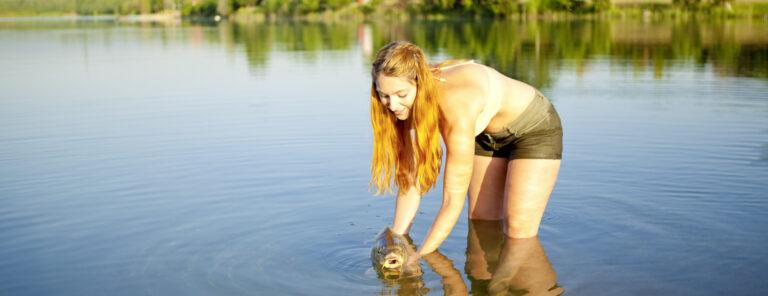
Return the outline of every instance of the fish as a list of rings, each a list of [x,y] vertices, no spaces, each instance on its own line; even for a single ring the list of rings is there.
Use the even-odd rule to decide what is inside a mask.
[[[418,263],[412,264],[408,264],[408,259],[417,255],[411,238],[407,234],[403,235],[395,234],[388,226],[376,236],[371,251],[371,259],[374,269],[382,279],[393,280],[415,276],[419,276],[423,273]]]

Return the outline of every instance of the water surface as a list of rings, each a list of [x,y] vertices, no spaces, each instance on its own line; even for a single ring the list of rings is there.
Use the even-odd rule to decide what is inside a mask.
[[[272,294],[301,295],[415,293],[441,294],[463,288],[476,295],[488,293],[488,277],[511,271],[519,261],[538,268],[521,271],[509,290],[534,289],[523,279],[532,278],[555,284],[568,295],[761,295],[768,292],[765,275],[768,258],[768,200],[768,24],[764,20],[712,22],[676,21],[473,22],[368,23],[136,24],[102,21],[0,21],[0,295],[207,295]],[[435,259],[423,263],[426,272],[421,278],[394,284],[380,281],[369,267],[370,240],[392,219],[393,198],[372,196],[368,189],[371,140],[368,112],[369,66],[376,49],[397,38],[419,43],[432,59],[472,58],[537,87],[554,102],[563,120],[565,152],[561,172],[537,240],[518,250],[492,225],[469,225],[464,214]],[[440,187],[425,196],[411,236],[420,244],[440,204]]]

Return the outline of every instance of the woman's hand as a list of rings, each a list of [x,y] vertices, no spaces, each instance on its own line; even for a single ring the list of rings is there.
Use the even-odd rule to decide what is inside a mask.
[[[406,254],[408,254],[407,259],[403,264],[403,270],[407,273],[416,274],[421,272],[421,268],[419,264],[419,259],[422,257],[416,251],[415,247],[409,237],[406,234],[406,238],[410,241],[406,246]]]
[[[411,270],[415,269],[419,267],[419,260],[421,259],[421,255],[417,254],[419,253],[414,252],[411,257],[410,255],[404,265],[405,270]]]

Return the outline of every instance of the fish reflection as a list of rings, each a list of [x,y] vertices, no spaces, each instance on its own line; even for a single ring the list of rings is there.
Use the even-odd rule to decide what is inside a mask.
[[[471,283],[471,294],[476,295],[562,295],[565,289],[557,284],[556,274],[543,249],[538,237],[521,239],[509,238],[504,235],[502,221],[490,221],[470,220],[465,271]]]

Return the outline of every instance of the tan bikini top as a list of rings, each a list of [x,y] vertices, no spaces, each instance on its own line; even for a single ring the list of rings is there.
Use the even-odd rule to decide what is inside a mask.
[[[441,70],[462,65],[471,64],[476,64],[482,66],[486,70],[488,85],[488,98],[485,106],[478,116],[475,127],[475,135],[479,135],[488,125],[493,117],[497,114],[500,109],[501,103],[501,99],[497,93],[500,88],[498,79],[494,79],[491,72],[491,68],[487,66],[475,63],[475,60],[470,60],[465,62],[438,68]],[[447,80],[442,77],[438,77],[438,80],[445,82]]]

